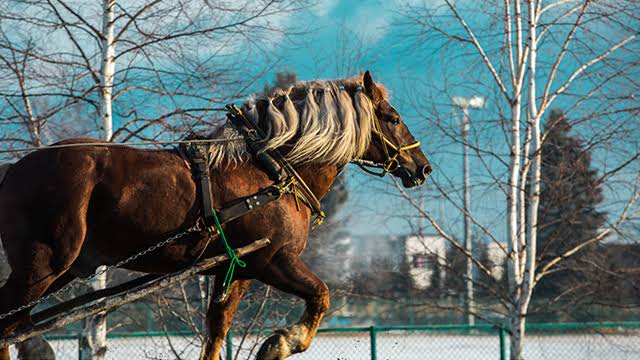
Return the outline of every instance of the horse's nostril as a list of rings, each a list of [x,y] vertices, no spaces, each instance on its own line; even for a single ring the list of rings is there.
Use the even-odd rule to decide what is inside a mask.
[[[422,168],[422,173],[425,179],[427,178],[432,171],[432,168],[430,164],[428,164]]]

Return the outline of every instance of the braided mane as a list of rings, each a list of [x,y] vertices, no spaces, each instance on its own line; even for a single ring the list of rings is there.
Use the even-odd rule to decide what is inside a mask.
[[[309,163],[342,165],[364,154],[368,147],[371,139],[371,130],[376,117],[371,100],[364,94],[361,77],[328,81],[320,80],[298,82],[287,88],[279,88],[274,90],[271,95],[249,99],[241,108],[246,117],[266,129],[267,139],[264,144],[264,149],[272,149],[281,148],[287,160],[293,164]],[[248,159],[249,155],[246,145],[242,141],[223,144],[212,144],[209,149],[211,165],[217,167],[237,164]],[[237,137],[239,133],[228,123],[215,132],[214,137],[226,138]]]

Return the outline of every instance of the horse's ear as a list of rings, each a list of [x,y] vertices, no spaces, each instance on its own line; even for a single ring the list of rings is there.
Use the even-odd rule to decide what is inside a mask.
[[[376,85],[372,77],[370,72],[367,70],[364,75],[363,79],[364,85],[364,90],[367,95],[372,101],[374,104],[378,104],[383,98],[383,95],[379,88]]]

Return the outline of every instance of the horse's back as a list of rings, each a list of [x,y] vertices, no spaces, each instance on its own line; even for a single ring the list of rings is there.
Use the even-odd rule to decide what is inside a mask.
[[[162,150],[144,150],[121,146],[110,146],[105,142],[99,140],[84,138],[79,138],[58,142],[51,147],[32,152],[10,167],[0,189],[0,225],[9,209],[17,208],[51,217],[55,209],[75,211],[75,207],[87,208],[90,200],[95,211],[105,211],[99,215],[107,217],[115,211],[122,216],[142,216],[142,209],[146,206],[160,214],[168,205],[191,206],[195,199],[195,187],[192,180],[191,172],[180,157],[171,152]],[[55,147],[55,145],[73,145],[66,147]]]

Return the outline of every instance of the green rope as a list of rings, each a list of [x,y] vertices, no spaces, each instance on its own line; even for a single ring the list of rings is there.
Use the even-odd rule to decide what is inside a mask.
[[[235,252],[229,245],[219,220],[216,212],[214,209],[213,215],[217,229],[223,241],[226,250],[230,258],[230,264],[228,269],[223,283],[223,287],[225,287],[224,296],[228,293],[229,288],[232,281],[236,264],[242,268],[246,268],[246,263],[238,258]]]

